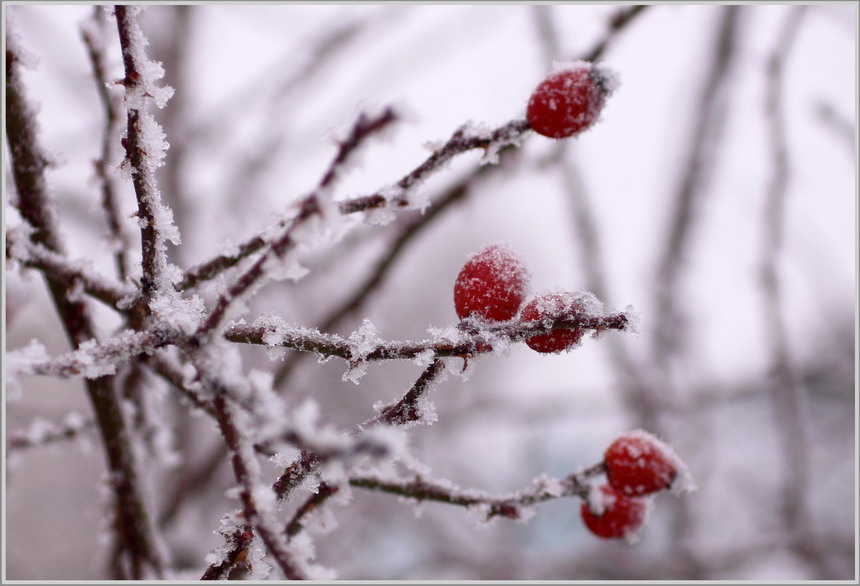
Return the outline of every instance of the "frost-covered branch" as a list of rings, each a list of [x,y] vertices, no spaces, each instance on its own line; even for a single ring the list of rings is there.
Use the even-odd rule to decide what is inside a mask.
[[[494,160],[500,150],[508,146],[517,145],[530,129],[526,120],[513,120],[493,130],[464,125],[457,129],[445,144],[435,149],[425,161],[402,178],[391,188],[384,189],[370,195],[352,199],[340,203],[341,213],[348,214],[388,207],[401,208],[410,206],[409,191],[439,169],[456,156],[475,149],[485,149],[488,161]]]
[[[395,404],[384,407],[379,415],[362,424],[364,428],[379,424],[398,425],[407,425],[421,420],[426,414],[422,408],[422,401],[434,383],[444,371],[445,361],[437,357],[423,372],[406,394]]]
[[[602,463],[560,479],[555,479],[544,476],[534,479],[535,486],[507,495],[494,495],[475,489],[462,489],[447,481],[428,479],[416,474],[410,478],[399,478],[393,479],[370,475],[352,474],[348,483],[355,487],[407,497],[418,502],[432,501],[470,508],[479,511],[488,520],[495,517],[502,517],[510,519],[526,519],[529,515],[525,508],[537,504],[561,498],[570,497],[588,498],[590,488],[589,479],[604,472],[604,467]]]
[[[274,514],[274,494],[270,488],[261,482],[259,466],[252,447],[241,427],[236,424],[235,419],[236,415],[224,397],[226,393],[216,393],[214,403],[218,424],[230,452],[234,474],[241,487],[240,497],[246,521],[252,526],[265,544],[269,553],[275,560],[287,579],[303,579],[304,575],[298,568],[293,557],[287,548],[286,540],[275,525]]]
[[[334,334],[321,333],[315,329],[299,327],[283,327],[281,320],[261,319],[250,326],[236,325],[230,327],[224,335],[228,340],[239,343],[266,345],[272,347],[282,347],[304,352],[312,352],[326,357],[331,356],[354,362],[406,359],[415,359],[421,355],[440,357],[460,357],[492,352],[494,343],[519,342],[536,335],[546,334],[556,330],[579,329],[601,332],[607,330],[630,331],[635,325],[628,312],[591,316],[579,314],[555,319],[522,323],[518,322],[504,323],[500,325],[486,325],[469,330],[461,327],[455,340],[444,338],[419,342],[398,341],[386,342],[381,340],[370,347],[358,351],[351,340]]]
[[[77,413],[73,412],[66,415],[60,423],[55,423],[39,418],[33,420],[26,430],[11,432],[7,438],[7,450],[14,451],[38,447],[70,440],[80,437],[84,433],[93,429],[95,425],[95,420],[85,417]]]
[[[297,510],[292,518],[286,526],[285,533],[288,538],[292,538],[303,530],[305,526],[304,519],[307,515],[320,508],[328,499],[339,491],[339,487],[335,485],[331,485],[321,481],[316,493],[309,497]]]
[[[6,232],[6,257],[17,261],[27,267],[39,270],[49,279],[65,286],[78,282],[85,293],[116,309],[123,299],[133,295],[134,291],[110,280],[96,272],[89,261],[73,261],[39,243],[35,243],[15,229]]]
[[[7,356],[7,373],[11,378],[29,375],[37,375],[64,378],[79,376],[90,379],[95,379],[116,373],[117,367],[142,354],[149,354],[168,343],[168,336],[160,332],[143,332],[127,330],[103,342],[92,339],[80,344],[76,350],[53,358],[48,357],[41,345],[34,343],[21,349],[9,352]]]
[[[107,40],[107,22],[104,6],[96,6],[91,20],[85,22],[80,29],[86,47],[97,91],[105,116],[100,157],[95,163],[95,168],[101,189],[101,203],[107,223],[111,245],[115,247],[115,262],[120,280],[125,280],[128,273],[128,254],[131,248],[130,240],[121,220],[121,213],[117,197],[114,180],[111,176],[109,170],[113,141],[118,140],[121,121],[119,109],[108,89],[107,60],[103,46]]]
[[[173,223],[171,210],[163,205],[156,181],[155,170],[162,165],[168,147],[162,129],[147,110],[150,99],[162,108],[174,91],[170,87],[159,87],[156,82],[165,74],[160,64],[148,60],[144,49],[148,42],[135,19],[142,7],[136,6],[115,5],[115,12],[125,72],[125,76],[121,83],[125,88],[125,104],[127,111],[126,158],[131,170],[138,208],[137,214],[141,232],[142,262],[141,293],[147,305],[156,293],[168,287],[166,241],[179,242],[179,235]]]

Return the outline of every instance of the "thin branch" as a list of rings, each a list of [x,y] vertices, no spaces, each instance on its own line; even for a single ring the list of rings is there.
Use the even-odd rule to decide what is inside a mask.
[[[856,128],[854,123],[850,119],[840,112],[831,104],[821,99],[815,106],[815,113],[820,122],[849,149],[853,157],[856,150]]]
[[[592,49],[580,59],[591,62],[595,62],[602,58],[610,45],[616,40],[619,35],[627,26],[641,15],[651,5],[636,5],[617,9],[610,19],[607,30],[602,39]]]
[[[112,246],[117,247],[114,256],[118,275],[121,281],[125,280],[129,270],[128,257],[131,246],[129,236],[123,227],[114,181],[108,170],[112,153],[112,144],[119,139],[121,116],[116,104],[107,87],[108,77],[104,44],[107,40],[105,8],[97,5],[94,9],[92,20],[82,26],[81,33],[86,47],[92,70],[97,92],[101,102],[105,116],[100,157],[94,164],[101,188],[101,203],[104,211]]]
[[[361,424],[360,429],[364,429],[379,424],[385,424],[394,426],[410,424],[420,420],[422,416],[420,402],[445,369],[445,361],[437,357],[423,372],[406,394],[395,404],[385,407],[379,415]]]
[[[135,293],[132,289],[113,282],[96,272],[87,264],[73,261],[39,243],[32,242],[29,238],[16,238],[13,230],[6,233],[6,250],[7,258],[11,258],[25,266],[39,270],[49,279],[63,286],[79,283],[85,293],[101,301],[114,309],[118,308],[124,298],[129,298]]]
[[[590,484],[588,479],[604,473],[604,465],[600,463],[594,466],[561,479],[538,478],[535,486],[507,495],[496,496],[472,489],[463,489],[453,486],[450,482],[427,479],[417,475],[411,478],[394,480],[370,475],[351,475],[348,484],[357,487],[392,494],[420,501],[432,501],[470,508],[479,507],[488,520],[495,517],[502,517],[512,519],[522,519],[523,508],[561,498],[570,497],[588,498]]]
[[[7,448],[10,452],[15,451],[34,448],[75,439],[94,428],[96,422],[91,418],[85,418],[75,413],[69,413],[61,423],[54,423],[39,419],[34,420],[25,430],[10,433],[7,439]]]
[[[765,318],[771,356],[770,396],[772,409],[785,458],[784,470],[787,476],[783,486],[781,513],[786,529],[790,531],[806,527],[810,521],[807,500],[809,480],[809,461],[807,432],[804,422],[804,393],[791,357],[782,298],[782,286],[777,265],[782,249],[783,234],[791,168],[786,137],[786,122],[783,102],[784,82],[784,68],[803,19],[805,6],[797,6],[789,13],[768,61],[767,70],[767,85],[764,108],[772,157],[772,174],[767,191],[763,220],[763,251],[760,266]]]
[[[235,477],[242,487],[240,496],[244,512],[244,516],[260,537],[266,546],[269,553],[275,560],[286,578],[292,580],[305,578],[296,566],[291,554],[285,548],[286,543],[281,535],[275,533],[267,516],[270,511],[263,511],[258,508],[258,486],[262,486],[259,477],[259,467],[254,458],[254,453],[248,449],[249,442],[235,422],[231,409],[224,398],[225,394],[215,390],[214,406],[219,427],[230,452]]]
[[[151,74],[145,73],[147,64],[143,35],[136,21],[137,6],[115,5],[115,12],[126,77],[121,81],[126,90],[127,118],[126,157],[132,171],[132,178],[138,206],[138,218],[141,230],[142,264],[141,291],[143,301],[148,305],[151,299],[163,285],[167,262],[165,225],[161,225],[167,210],[162,204],[155,177],[155,170],[160,164],[156,154],[148,152],[160,130],[151,115],[146,112],[146,102],[155,98],[155,94],[170,96],[155,86]]]
[[[170,342],[168,336],[160,331],[147,332],[133,331],[125,331],[103,342],[92,339],[78,345],[78,349],[68,353],[41,361],[18,360],[14,350],[8,354],[10,376],[34,375],[54,377],[63,379],[78,376],[93,379],[115,374],[117,367],[142,354],[150,354]]]
[[[316,493],[309,497],[303,505],[299,507],[291,519],[286,526],[285,533],[288,538],[292,538],[299,533],[305,528],[305,517],[322,506],[328,499],[339,491],[339,487],[335,485],[331,485],[321,481]]]
[[[387,207],[402,208],[410,205],[407,192],[432,174],[456,156],[472,150],[481,149],[487,150],[492,148],[500,150],[506,146],[518,144],[521,139],[530,129],[527,120],[513,120],[491,131],[476,130],[465,125],[456,130],[446,143],[437,149],[421,164],[399,180],[395,185],[398,191],[393,197],[381,190],[374,194],[357,198],[340,203],[341,213],[348,214]]]
[[[314,329],[294,327],[287,332],[280,332],[268,326],[233,326],[226,331],[225,337],[232,342],[280,347],[327,356],[338,357],[348,361],[370,361],[412,359],[428,352],[437,357],[459,357],[492,352],[494,342],[520,342],[534,336],[549,333],[556,330],[573,329],[591,330],[597,332],[609,330],[627,331],[631,325],[627,313],[611,313],[601,316],[591,316],[580,314],[559,317],[553,321],[548,320],[523,323],[514,322],[488,326],[471,332],[463,331],[461,341],[434,340],[419,342],[382,342],[362,355],[356,355],[348,339],[332,334],[322,334]]]
[[[698,107],[686,159],[675,195],[666,244],[654,281],[656,288],[653,355],[656,363],[663,368],[684,344],[680,301],[683,297],[678,291],[681,273],[684,267],[684,256],[688,248],[698,210],[712,169],[726,113],[728,83],[737,57],[737,41],[741,8],[737,6],[720,7],[721,15],[711,64],[700,93]]]

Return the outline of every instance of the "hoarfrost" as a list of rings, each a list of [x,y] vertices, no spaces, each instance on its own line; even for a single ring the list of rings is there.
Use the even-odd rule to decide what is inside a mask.
[[[425,368],[429,366],[433,361],[436,355],[434,350],[431,348],[429,348],[415,355],[413,359],[414,363],[421,368]]]
[[[20,396],[21,389],[18,376],[32,374],[36,366],[49,361],[50,358],[45,347],[37,340],[33,338],[27,346],[8,352],[5,357],[6,373],[6,381],[10,392],[7,396],[9,400],[17,400]]]
[[[255,535],[251,543],[248,548],[248,553],[246,561],[249,571],[247,578],[249,580],[263,580],[267,578],[271,572],[272,568],[265,560],[266,554],[266,548],[259,536]]]
[[[637,336],[641,334],[641,314],[631,305],[627,305],[624,311],[624,314],[627,319],[627,323],[623,331],[631,333]]]
[[[351,334],[349,338],[350,348],[350,364],[348,369],[343,376],[343,381],[350,381],[357,385],[362,377],[366,374],[367,368],[366,357],[382,343],[383,339],[379,336],[375,326],[369,319],[365,319],[359,329]]]
[[[587,506],[594,515],[599,516],[605,512],[607,506],[611,506],[614,499],[614,496],[604,493],[598,484],[594,482],[589,483],[587,498],[586,497]]]
[[[541,492],[556,498],[561,497],[564,493],[564,487],[562,482],[544,473],[532,480]]]
[[[150,302],[150,307],[155,318],[163,324],[170,328],[175,327],[187,335],[193,334],[201,324],[205,314],[205,306],[203,300],[195,294],[189,298],[183,297],[170,288],[162,289],[163,294],[155,296]]]

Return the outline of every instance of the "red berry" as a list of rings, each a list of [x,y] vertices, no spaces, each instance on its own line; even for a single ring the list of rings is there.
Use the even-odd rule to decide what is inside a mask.
[[[606,97],[614,90],[617,83],[613,74],[604,68],[581,61],[566,64],[549,75],[533,92],[527,107],[527,119],[531,128],[542,135],[552,138],[565,138],[581,132],[596,122],[605,103]]]
[[[577,296],[571,293],[549,293],[540,296],[529,302],[523,309],[521,319],[523,323],[545,320],[550,321],[565,317],[571,317],[583,310],[582,305],[578,300]],[[568,349],[578,344],[585,333],[582,329],[574,328],[554,331],[550,333],[533,336],[526,340],[526,344],[535,351],[543,353],[557,353]]]
[[[607,449],[604,456],[607,478],[610,484],[614,489],[627,495],[645,495],[669,488],[678,476],[678,460],[671,449],[652,435],[643,431],[633,431],[618,437]]]
[[[454,302],[456,313],[460,319],[475,315],[490,321],[507,321],[516,316],[525,298],[529,281],[529,274],[523,262],[510,248],[502,245],[494,245],[485,248],[472,255],[459,272],[454,287]]]
[[[587,502],[583,502],[580,511],[583,522],[590,531],[597,536],[605,539],[622,538],[635,538],[636,534],[643,524],[647,515],[648,503],[646,499],[626,496],[616,492],[610,485],[602,485],[598,487],[600,504],[594,513]]]

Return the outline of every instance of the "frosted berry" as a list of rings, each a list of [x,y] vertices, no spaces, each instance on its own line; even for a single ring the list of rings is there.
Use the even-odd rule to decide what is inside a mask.
[[[608,97],[617,85],[614,74],[605,68],[581,61],[561,65],[543,81],[537,87],[532,94],[527,107],[527,119],[531,128],[542,135],[552,138],[566,138],[584,131],[597,121]]]
[[[679,473],[677,459],[671,449],[651,434],[643,431],[633,431],[620,436],[609,446],[604,455],[607,478],[610,484],[615,490],[627,495],[644,495],[670,488]]]
[[[507,321],[516,316],[525,298],[529,281],[529,274],[523,262],[510,248],[502,245],[492,245],[473,254],[458,273],[454,288],[454,304],[457,315],[461,319],[474,315],[489,321]]]
[[[624,538],[634,538],[644,522],[647,514],[648,504],[647,499],[626,496],[616,492],[610,485],[600,485],[599,489],[600,510],[592,511],[588,502],[583,501],[580,512],[583,522],[590,531],[597,536],[605,539]]]
[[[520,320],[524,323],[546,320],[554,320],[565,317],[571,317],[582,311],[582,306],[575,295],[571,293],[548,293],[537,297],[528,303],[523,309]],[[526,340],[526,344],[532,349],[541,353],[557,353],[568,349],[579,343],[585,332],[581,328],[557,330],[550,333],[533,336]]]

